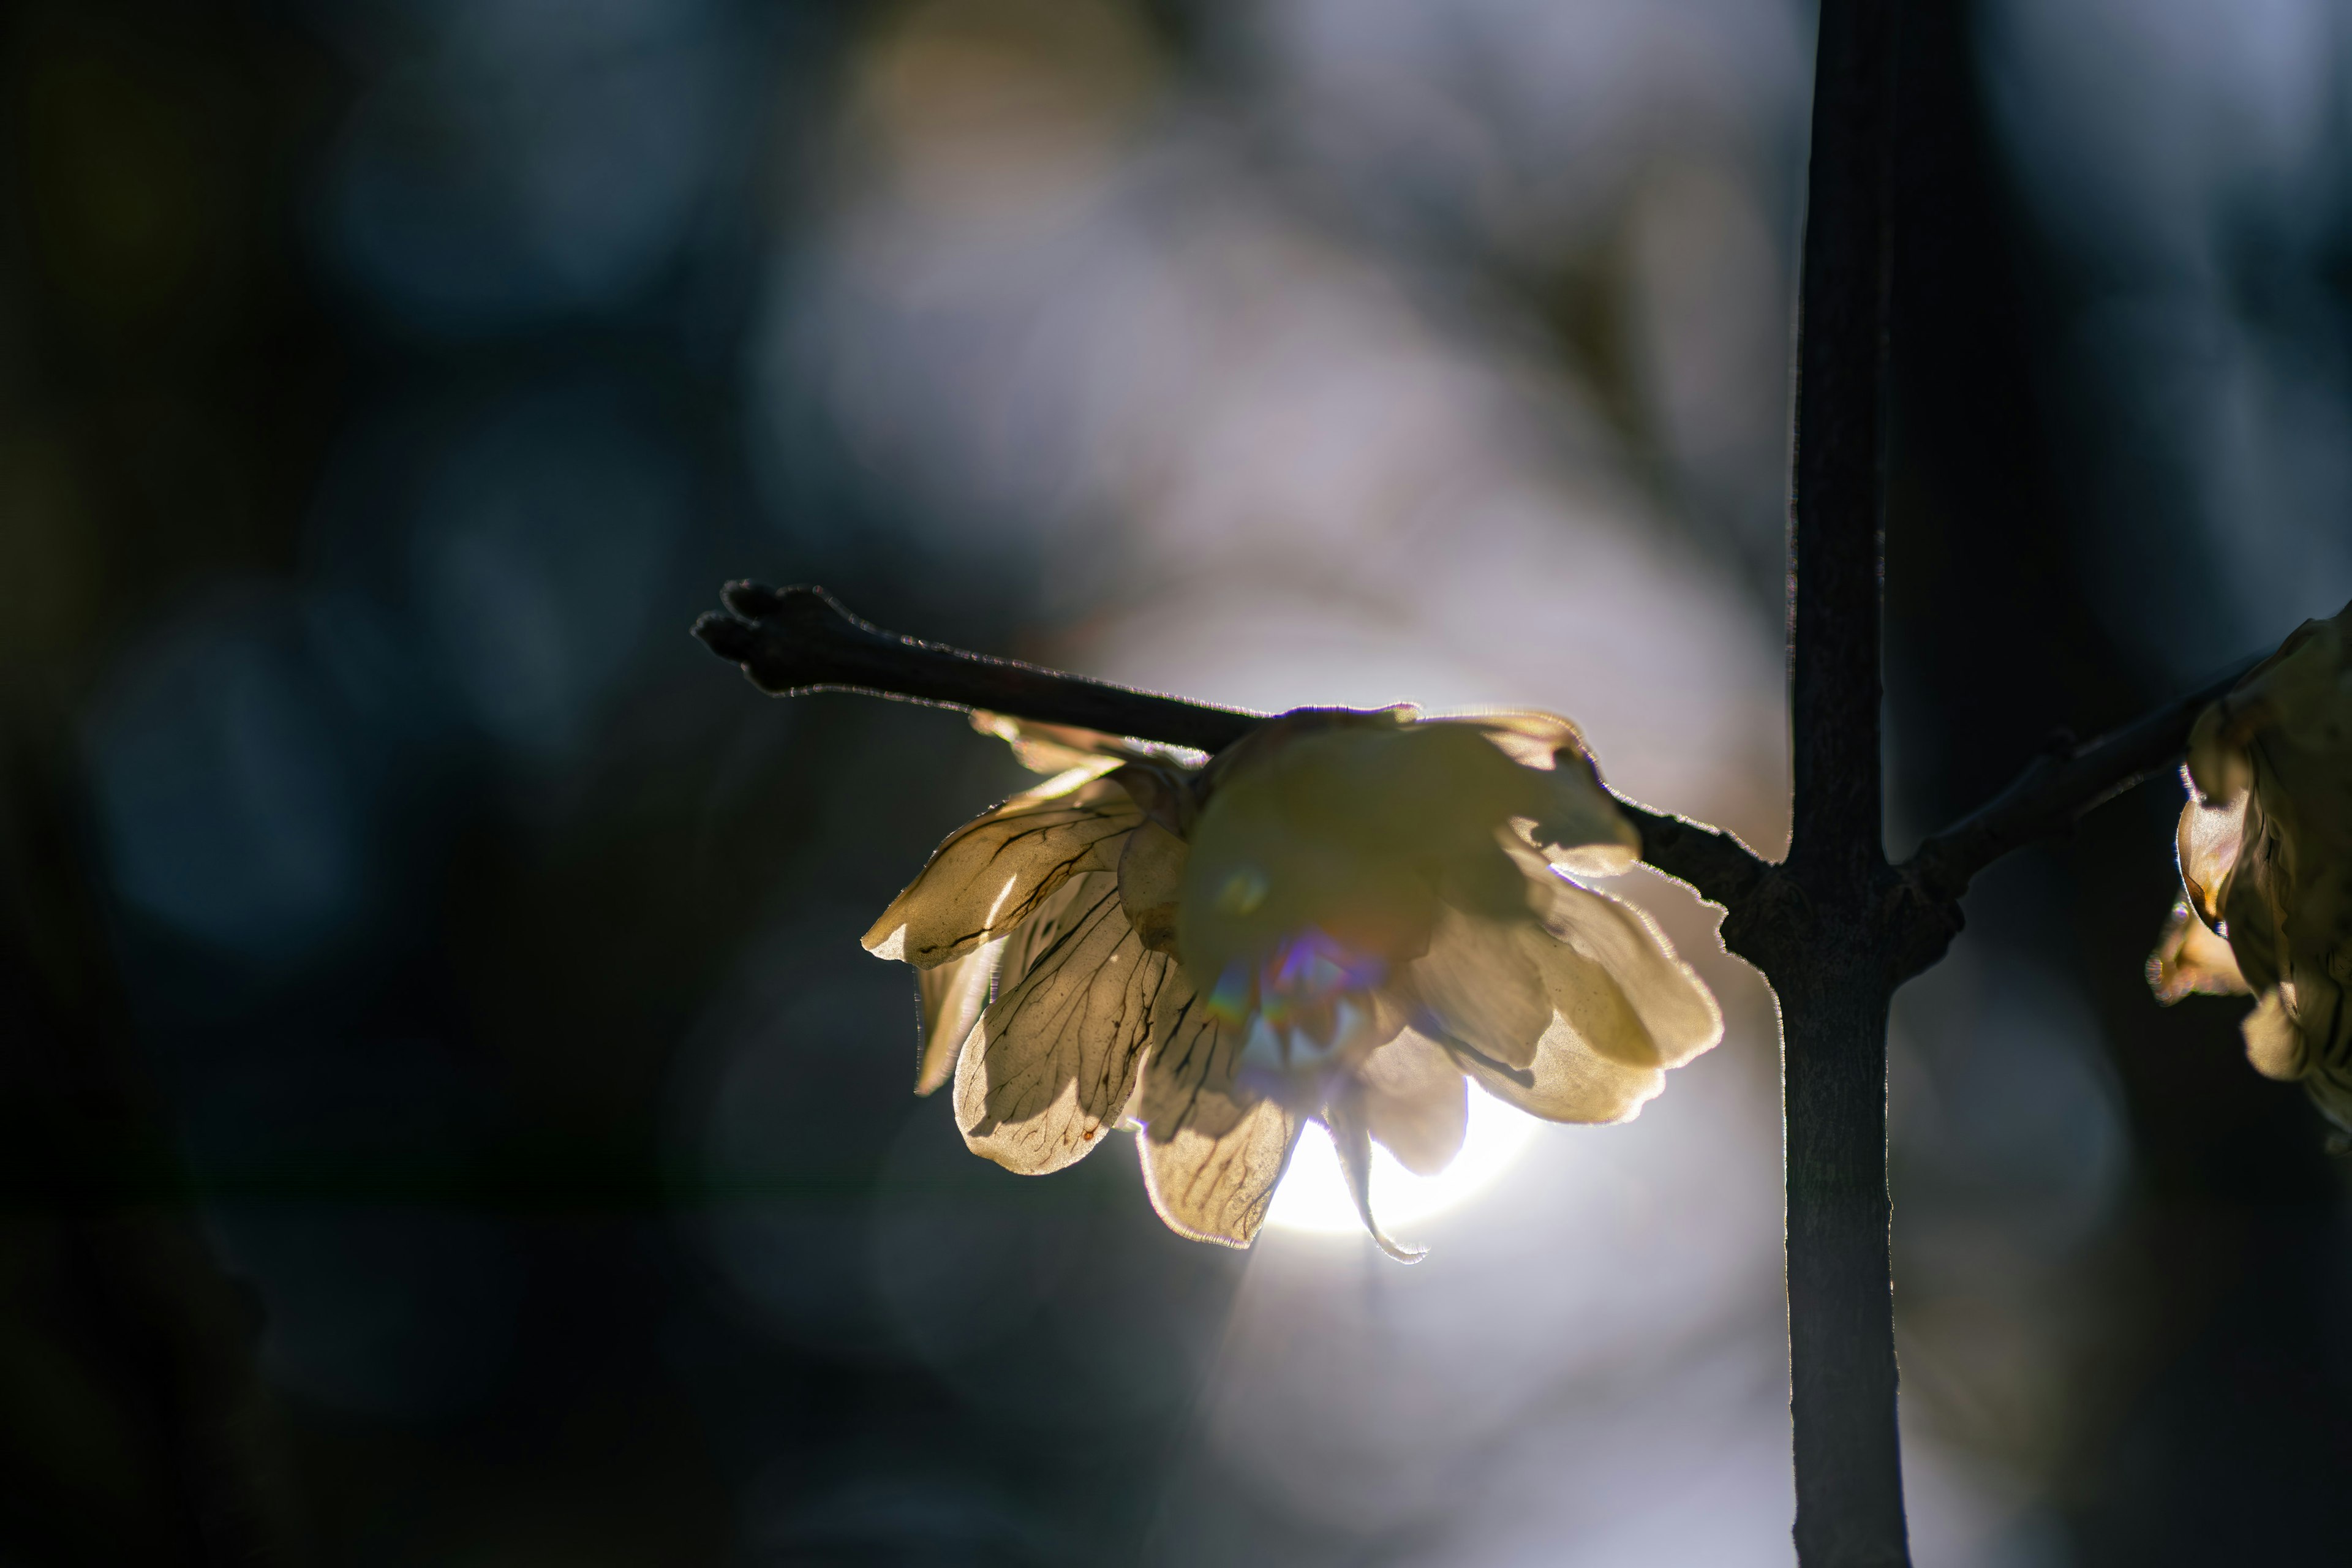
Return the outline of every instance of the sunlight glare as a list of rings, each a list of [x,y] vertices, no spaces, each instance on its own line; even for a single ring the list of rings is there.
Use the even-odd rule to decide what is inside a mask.
[[[1489,1096],[1474,1084],[1470,1086],[1468,1123],[1463,1151],[1442,1173],[1419,1177],[1403,1167],[1385,1150],[1374,1145],[1371,1200],[1383,1229],[1407,1242],[1425,1239],[1411,1234],[1410,1226],[1472,1199],[1520,1157],[1540,1123],[1537,1120]],[[1267,1213],[1268,1224],[1300,1231],[1347,1234],[1363,1229],[1336,1152],[1323,1126],[1311,1122],[1305,1130]]]

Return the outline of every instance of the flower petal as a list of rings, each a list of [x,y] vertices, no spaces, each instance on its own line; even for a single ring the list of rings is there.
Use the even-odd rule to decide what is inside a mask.
[[[2292,959],[2287,936],[2289,912],[2284,901],[2293,894],[2292,881],[2278,864],[2283,846],[2268,824],[2258,825],[2259,801],[2250,802],[2248,811],[2250,833],[2232,870],[2221,887],[2221,929],[2251,990],[2257,994],[2268,991],[2282,979]]]
[[[1427,722],[1456,722],[1475,726],[1513,761],[1545,776],[1546,807],[1541,815],[1515,824],[1516,830],[1554,864],[1578,876],[1614,876],[1629,870],[1640,857],[1640,834],[1600,782],[1596,765],[1579,727],[1565,717],[1539,710],[1507,710],[1489,713],[1433,718]]]
[[[1183,840],[1156,820],[1147,820],[1129,836],[1118,863],[1119,897],[1127,917],[1148,950],[1173,956],[1177,952],[1179,909],[1189,851]]]
[[[1297,1139],[1302,1121],[1277,1100],[1243,1094],[1235,1081],[1242,1043],[1239,1030],[1217,1021],[1196,995],[1163,1004],[1157,1019],[1137,1110],[1137,1145],[1146,1186],[1155,1209],[1171,1228],[1190,1238],[1240,1247],[1251,1246]]]
[[[2192,797],[2185,805],[2176,828],[2177,860],[2191,907],[2208,925],[2217,929],[2221,921],[2231,877],[2242,850],[2251,791],[2241,791],[2223,803],[2207,804]]]
[[[2243,740],[2270,715],[2266,705],[2234,706],[2231,696],[2206,708],[2194,723],[2186,748],[2186,767],[2191,785],[2205,800],[2225,800],[2242,795],[2252,782],[2251,766],[2243,749]]]
[[[2147,964],[2147,980],[2158,1002],[2168,1005],[2191,994],[2245,994],[2251,991],[2229,942],[2210,929],[2186,900],[2177,901]]]
[[[953,1075],[961,1049],[987,1004],[1004,945],[1001,939],[940,965],[917,971],[918,993],[922,1022],[916,1093],[926,1096],[934,1091]]]
[[[1463,1070],[1493,1095],[1530,1114],[1557,1122],[1599,1124],[1628,1121],[1664,1087],[1663,1068],[1633,1067],[1597,1053],[1570,1026],[1559,1022],[1544,1037],[1529,1068],[1514,1068],[1456,1050],[1452,1053]]]
[[[1406,967],[1401,988],[1410,992],[1409,1010],[1418,1029],[1513,1068],[1528,1068],[1554,1015],[1542,972],[1530,961],[1520,933],[1535,930],[1530,921],[1491,920],[1441,903],[1426,952]]]
[[[2265,1077],[2286,1081],[2301,1079],[2310,1068],[2306,1045],[2281,986],[2271,987],[2263,994],[2255,1009],[2240,1025],[2250,1063]]]
[[[1015,989],[1047,954],[1055,952],[1075,924],[1091,909],[1104,884],[1105,872],[1090,872],[1070,877],[1043,898],[1034,911],[999,940],[1000,959],[987,997],[990,1003]]]
[[[957,1121],[972,1150],[1022,1173],[1047,1173],[1081,1159],[1123,1114],[1132,1096],[1154,1005],[1170,986],[1182,984],[1171,959],[1145,950],[1120,911],[1115,877],[1091,872],[1074,879],[1066,901],[1050,917],[1057,933],[983,1014],[956,1072]]]
[[[1115,871],[1125,836],[1142,820],[1142,814],[1118,785],[1098,777],[1065,774],[963,826],[943,842],[917,879],[897,897],[863,939],[865,947],[877,955],[930,967],[962,956],[1028,918],[1065,879],[1078,873]]]
[[[2352,1074],[2352,1004],[2348,1004],[2344,986],[2325,965],[2300,959],[2294,966],[2292,983],[2284,988],[2289,992],[2290,1010],[2302,1037],[2306,1073],[2315,1076]]]
[[[1078,727],[1051,724],[984,710],[973,710],[969,717],[973,729],[1008,742],[1020,764],[1036,773],[1055,773],[1104,761],[1171,763],[1185,770],[1197,769],[1205,760],[1202,753],[1181,748]]]
[[[1370,1151],[1368,1130],[1359,1094],[1345,1091],[1326,1107],[1324,1118],[1350,1192],[1369,1236],[1387,1256],[1401,1262],[1412,1263],[1426,1256],[1426,1248],[1403,1246],[1388,1237],[1373,1215],[1370,1198]]]
[[[1466,1130],[1467,1091],[1462,1070],[1442,1047],[1418,1035],[1405,1031],[1370,1053],[1355,1071],[1363,1122],[1370,1136],[1390,1150],[1407,1169],[1423,1175],[1434,1175],[1448,1166],[1462,1148]]]
[[[1637,1068],[1677,1068],[1718,1043],[1722,1034],[1721,1012],[1710,991],[1675,954],[1671,944],[1644,910],[1546,871],[1535,878],[1544,929],[1553,942],[1536,944],[1548,992],[1558,1016],[1598,1053]]]

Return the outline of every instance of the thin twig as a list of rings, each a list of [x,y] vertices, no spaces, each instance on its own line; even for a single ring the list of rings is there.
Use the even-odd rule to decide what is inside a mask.
[[[716,653],[739,664],[760,689],[779,696],[837,689],[1002,714],[1216,752],[1264,722],[1267,715],[1206,705],[909,638],[870,625],[853,615],[819,587],[802,585],[778,589],[740,581],[722,590],[728,610],[702,616],[693,632]],[[1770,866],[1722,829],[1648,810],[1621,798],[1619,804],[1642,833],[1644,861],[1726,909],[1747,897]]]
[[[694,626],[693,634],[721,657],[738,663],[759,688],[774,695],[852,691],[940,706],[996,711],[1027,720],[1129,736],[1214,752],[1247,734],[1266,716],[1200,703],[924,642],[877,627],[854,616],[819,586],[797,585],[780,589],[740,580],[721,590],[727,611],[705,614]]]
[[[1957,901],[1975,876],[1998,858],[2036,839],[2063,833],[2083,816],[2179,760],[2197,715],[2232,689],[2253,661],[2248,660],[2216,680],[2095,740],[2038,757],[1988,804],[1926,840],[1900,869],[1927,898],[1939,902]]]
[[[1726,830],[1680,816],[1658,814],[1612,793],[1620,810],[1633,822],[1642,836],[1643,862],[1665,875],[1688,885],[1705,900],[1728,910],[1742,906],[1777,868]]]

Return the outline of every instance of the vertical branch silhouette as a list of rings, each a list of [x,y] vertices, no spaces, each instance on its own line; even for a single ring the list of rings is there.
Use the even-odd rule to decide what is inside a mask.
[[[1781,893],[1762,921],[1744,921],[1740,950],[1764,971],[1780,1000],[1783,1056],[1787,1269],[1799,1560],[1808,1568],[1885,1568],[1908,1562],[1897,1436],[1885,1131],[1885,1040],[1891,992],[1900,978],[1892,946],[1899,882],[1883,850],[1881,616],[1895,87],[1894,0],[1824,0],[1820,12],[1798,335],[1790,620],[1793,783],[1792,837]]]

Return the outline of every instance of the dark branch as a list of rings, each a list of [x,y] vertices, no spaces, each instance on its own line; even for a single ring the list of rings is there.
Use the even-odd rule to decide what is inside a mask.
[[[1793,780],[1790,870],[1807,879],[1810,895],[1860,908],[1884,872],[1881,762],[1881,652],[1882,512],[1885,481],[1895,0],[1825,0],[1821,5],[1799,307],[1790,558],[1790,706]]]
[[[986,710],[1040,722],[1087,729],[1215,752],[1263,722],[1264,715],[1206,705],[929,643],[886,631],[855,616],[820,587],[803,585],[777,589],[741,580],[721,590],[727,610],[701,616],[692,632],[717,654],[740,665],[756,685],[772,695],[847,690],[952,708]]]
[[[1776,868],[1727,831],[1685,818],[1656,814],[1621,796],[1614,796],[1621,810],[1633,822],[1642,836],[1642,859],[1655,869],[1691,887],[1706,900],[1729,910],[1744,903]]]
[[[1923,843],[1901,871],[1923,894],[1938,902],[1957,901],[1976,874],[2000,858],[2036,839],[2063,832],[2082,816],[2179,761],[2197,716],[2237,683],[2249,665],[2241,665],[2224,677],[2098,739],[2036,758],[1992,801]]]
[[[956,708],[984,710],[1216,752],[1264,721],[1265,715],[1192,702],[904,637],[857,619],[819,587],[795,586],[780,590],[740,581],[722,590],[728,610],[702,616],[693,633],[717,654],[739,664],[760,689],[779,696],[843,689]],[[1721,830],[1620,802],[1643,836],[1644,861],[1727,908],[1747,896],[1770,866]]]
[[[1726,916],[1724,940],[1766,973],[1780,1005],[1784,1092],[1787,1270],[1797,1556],[1801,1568],[1909,1568],[1897,1433],[1885,1121],[1886,961],[1903,930],[1888,918],[1881,761],[1883,512],[1886,469],[1896,0],[1821,0],[1797,331],[1790,589],[1791,832],[1789,854],[1764,897]]]

